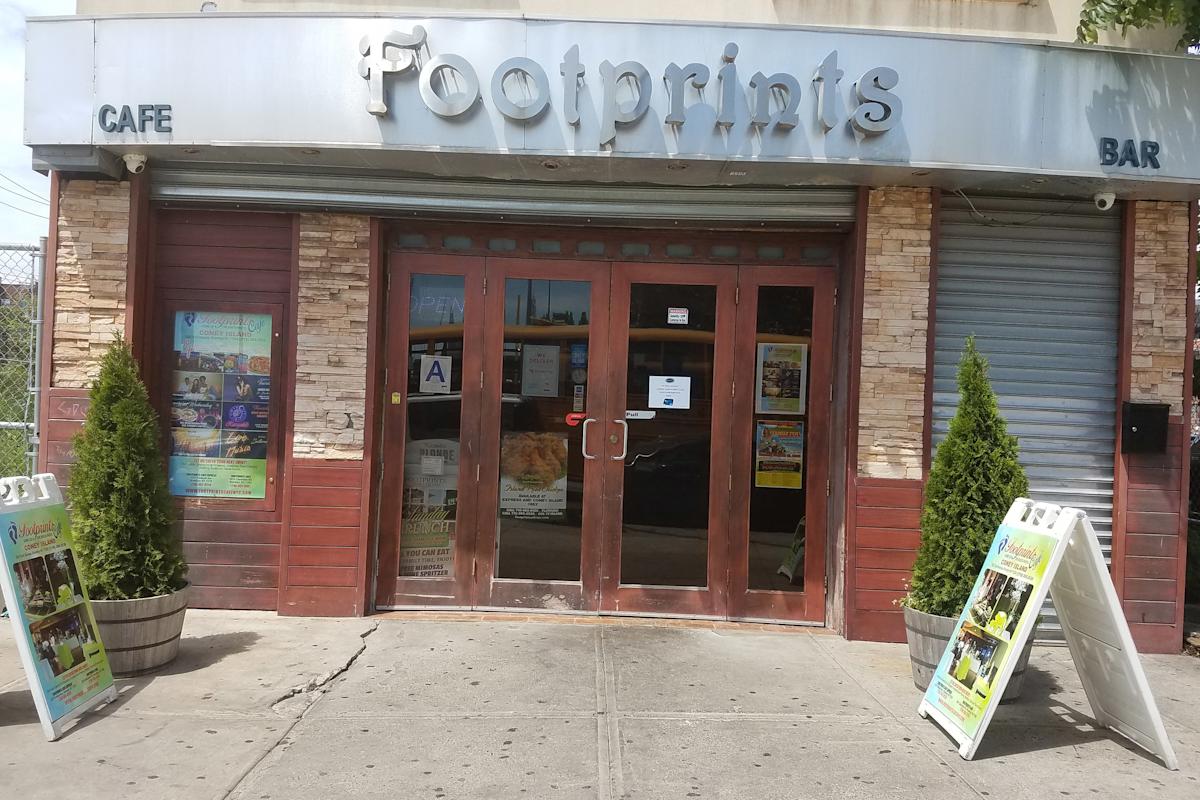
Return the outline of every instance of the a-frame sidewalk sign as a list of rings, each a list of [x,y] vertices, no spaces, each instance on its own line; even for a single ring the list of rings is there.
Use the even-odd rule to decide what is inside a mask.
[[[98,705],[118,697],[104,647],[100,640],[85,587],[79,575],[67,513],[53,474],[0,478],[0,549],[4,562],[0,570],[0,583],[14,629],[15,639],[46,739],[57,740],[70,720]]]
[[[1013,503],[997,532],[977,581],[917,711],[922,717],[931,718],[959,744],[959,756],[971,760],[985,734],[1027,640],[1033,635],[1038,615],[1049,592],[1096,722],[1159,757],[1169,769],[1177,769],[1177,760],[1153,698],[1092,525],[1083,511],[1021,498]]]

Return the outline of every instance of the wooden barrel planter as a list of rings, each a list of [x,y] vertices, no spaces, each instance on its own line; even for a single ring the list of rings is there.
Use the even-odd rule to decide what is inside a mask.
[[[93,612],[113,675],[129,677],[147,673],[165,666],[177,656],[187,606],[188,586],[172,594],[129,600],[91,600]]]
[[[931,615],[904,606],[904,619],[914,685],[922,692],[926,690],[955,629],[957,618]],[[1001,703],[1014,701],[1019,698],[1032,648],[1034,636],[1030,636],[1020,656],[1001,699]]]

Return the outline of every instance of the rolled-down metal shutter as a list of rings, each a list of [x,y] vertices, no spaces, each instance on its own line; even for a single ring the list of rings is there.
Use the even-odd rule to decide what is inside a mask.
[[[230,205],[303,210],[335,210],[398,216],[498,219],[509,221],[583,221],[626,226],[690,225],[745,227],[780,227],[845,224],[854,220],[857,191],[854,187],[807,186],[791,187],[704,187],[423,178],[354,173],[328,173],[282,169],[214,167],[183,168],[167,164],[152,170],[153,198],[169,205]]]
[[[957,405],[956,370],[966,335],[975,334],[978,348],[990,361],[990,377],[1010,433],[1019,438],[1021,463],[1027,471],[1032,499],[1085,509],[1097,532],[1107,561],[1111,552],[1120,277],[1121,229],[1119,211],[1098,212],[1091,199],[1067,200],[963,196],[946,193],[941,202],[936,294],[933,436],[935,446],[945,435]],[[1053,609],[1047,605],[1041,639],[1062,638]]]

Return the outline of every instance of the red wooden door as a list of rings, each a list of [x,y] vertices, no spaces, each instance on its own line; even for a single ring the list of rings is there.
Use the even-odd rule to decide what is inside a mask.
[[[379,522],[377,606],[471,606],[474,567],[483,359],[483,258],[394,252],[388,262],[388,336],[383,431],[384,460]]]
[[[476,606],[569,611],[596,611],[599,594],[600,544],[604,507],[602,438],[608,393],[606,352],[609,302],[609,266],[606,262],[488,257],[486,267],[485,344],[477,543]]]
[[[601,610],[608,612],[722,617],[726,615],[727,535],[731,396],[736,269],[732,267],[628,263],[613,264],[609,361],[609,409],[602,422],[605,462],[606,523],[601,560]]]
[[[736,342],[735,395],[733,400],[729,556],[730,618],[823,622],[825,609],[826,546],[834,296],[834,270],[826,267],[740,267]]]

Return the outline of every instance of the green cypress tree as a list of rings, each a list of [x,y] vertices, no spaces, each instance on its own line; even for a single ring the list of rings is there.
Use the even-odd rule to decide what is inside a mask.
[[[102,358],[99,376],[90,393],[91,402],[82,431],[73,439],[77,458],[68,492],[72,505],[72,525],[79,566],[92,598],[113,600],[139,598],[171,593],[185,585],[186,565],[172,526],[173,513],[160,447],[160,425],[129,347],[119,337]]]
[[[918,611],[943,616],[958,616],[966,602],[1000,523],[1014,499],[1028,495],[1028,481],[1018,461],[1017,439],[1009,435],[988,378],[988,365],[971,336],[967,338],[957,375],[960,400],[946,437],[938,446],[926,486],[921,519],[921,540],[906,603]]]

